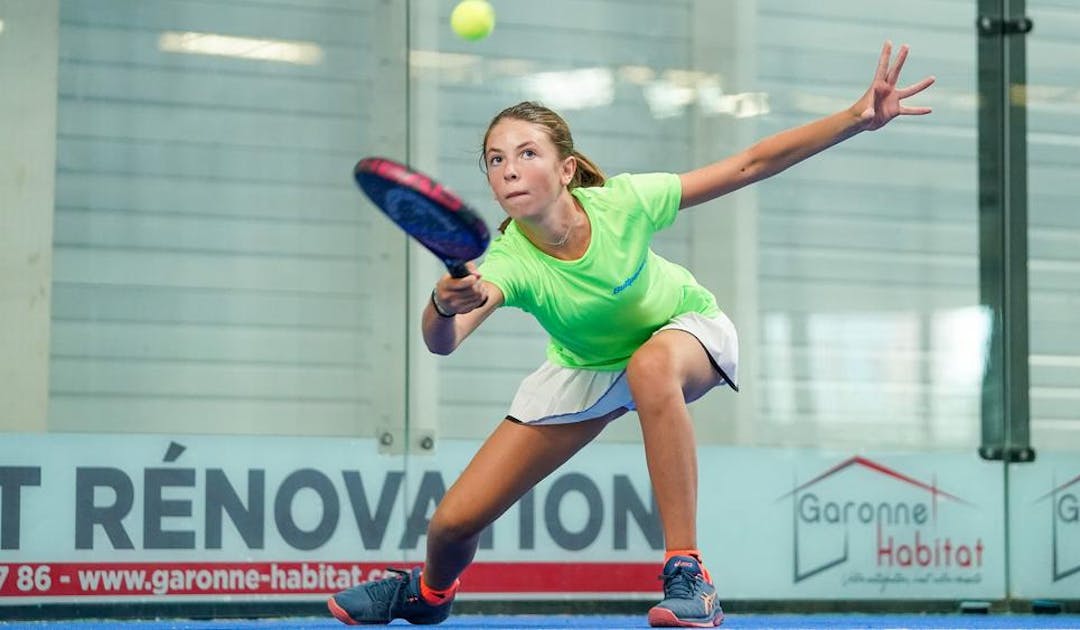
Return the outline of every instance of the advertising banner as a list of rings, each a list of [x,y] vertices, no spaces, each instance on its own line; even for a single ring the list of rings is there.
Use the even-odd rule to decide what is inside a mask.
[[[739,599],[993,599],[1005,597],[1005,536],[1001,465],[982,461],[973,453],[887,454],[854,454],[800,451],[725,449],[722,465],[712,458],[704,459],[703,486],[726,486],[724,503],[700,514],[708,558],[722,558],[721,567],[711,570],[728,578],[725,597]],[[721,536],[708,536],[708,522],[733,522]]]
[[[1028,599],[1045,598],[1080,599],[1080,455],[1040,451],[1036,462],[1013,467],[1010,477],[1010,505],[1012,590],[1017,597]]]
[[[374,440],[281,437],[66,434],[8,435],[0,443],[0,605],[47,602],[110,601],[317,600],[348,586],[422,563],[428,522],[438,502],[480,444],[470,440],[442,440],[435,455],[401,457],[380,454]],[[698,540],[722,596],[729,599],[996,598],[1004,595],[1004,512],[1001,469],[970,454],[859,454],[701,446]],[[482,535],[476,561],[465,573],[463,599],[656,598],[665,543],[640,444],[592,444],[522,499]]]

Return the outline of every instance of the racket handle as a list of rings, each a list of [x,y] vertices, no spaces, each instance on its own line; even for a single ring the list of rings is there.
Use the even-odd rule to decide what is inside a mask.
[[[469,275],[469,271],[466,266],[466,262],[457,262],[446,265],[451,276],[455,278],[463,278]]]

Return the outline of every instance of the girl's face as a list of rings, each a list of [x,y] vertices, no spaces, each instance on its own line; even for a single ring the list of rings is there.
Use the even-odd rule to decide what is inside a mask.
[[[543,126],[516,119],[503,119],[494,126],[488,135],[485,152],[488,181],[496,199],[512,218],[537,218],[550,208],[572,179],[577,162],[571,157],[560,159],[556,147]]]

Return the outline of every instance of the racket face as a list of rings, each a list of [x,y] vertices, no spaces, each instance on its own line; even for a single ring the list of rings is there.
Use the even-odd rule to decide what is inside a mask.
[[[356,165],[354,176],[359,186],[380,209],[401,228],[440,258],[448,267],[477,258],[486,250],[490,237],[485,223],[454,194],[429,178],[395,161],[384,158],[366,158]]]

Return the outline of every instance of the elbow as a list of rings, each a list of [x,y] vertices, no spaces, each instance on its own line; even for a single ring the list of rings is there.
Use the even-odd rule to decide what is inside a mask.
[[[450,343],[441,343],[436,340],[432,340],[425,337],[425,344],[428,350],[433,354],[441,356],[446,356],[451,354],[456,348],[456,344]]]
[[[754,183],[768,177],[772,174],[772,170],[776,162],[775,156],[769,156],[759,144],[748,150],[745,156],[745,160],[742,164],[739,173],[740,180],[748,183]]]

